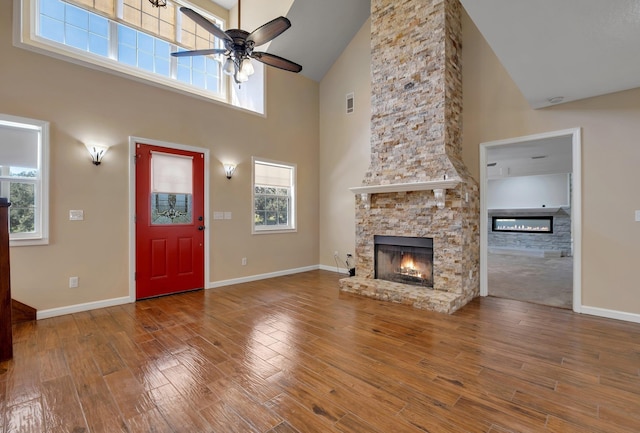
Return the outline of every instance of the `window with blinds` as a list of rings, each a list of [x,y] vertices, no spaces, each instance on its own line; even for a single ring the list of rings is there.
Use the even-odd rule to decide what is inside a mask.
[[[193,157],[177,155],[151,151],[151,177],[150,182],[151,188],[151,225],[184,224],[192,222],[193,184]]]
[[[178,33],[176,24],[178,9],[174,3],[168,2],[166,7],[155,7],[147,0],[67,0],[66,2],[88,12],[94,13],[105,18],[110,19],[124,23],[150,34],[156,35],[169,42],[179,43]],[[41,5],[60,3],[65,2],[41,2]],[[212,17],[220,26],[221,22]]]
[[[295,214],[295,195],[296,165],[273,161],[261,160],[253,158],[253,233],[296,230]]]
[[[48,185],[47,181],[48,157],[48,123],[41,121],[0,114],[0,196],[8,198],[11,205],[9,209],[9,228],[11,245],[31,245],[48,243]]]

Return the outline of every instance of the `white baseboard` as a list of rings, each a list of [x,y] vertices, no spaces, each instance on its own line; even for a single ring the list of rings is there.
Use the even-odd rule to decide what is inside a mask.
[[[135,302],[135,300],[128,297],[116,298],[55,308],[37,311],[37,320],[49,318],[80,312],[120,305]],[[209,283],[208,288],[214,288],[266,279],[310,271],[321,269],[336,272],[336,268],[318,265],[304,267],[286,270],[221,281],[213,282]],[[346,269],[340,269],[340,273],[348,273]]]
[[[314,265],[305,267],[286,270],[268,273],[261,274],[233,279],[210,282],[207,287],[208,289],[221,287],[266,279],[294,274],[299,273],[311,271],[320,269],[320,265]]]
[[[345,268],[340,268],[335,266],[319,265],[319,269],[322,270],[338,273],[343,274],[347,274],[348,276],[349,271]]]
[[[348,275],[347,269],[324,265],[314,265],[305,267],[286,270],[232,279],[213,282],[209,282],[208,289],[255,281],[316,270],[318,269]],[[85,303],[50,309],[37,311],[37,320],[55,317],[63,315],[103,308],[135,302],[135,300],[128,297],[123,297]],[[631,313],[595,307],[581,306],[580,313],[594,316],[636,323],[640,323],[640,314]]]
[[[640,314],[630,313],[614,310],[612,310],[595,307],[581,306],[581,313],[596,316],[613,319],[625,321],[629,322],[640,323]]]
[[[115,298],[104,300],[80,304],[44,310],[38,310],[36,318],[38,320],[69,314],[86,311],[130,303],[135,302],[128,295],[127,297]]]

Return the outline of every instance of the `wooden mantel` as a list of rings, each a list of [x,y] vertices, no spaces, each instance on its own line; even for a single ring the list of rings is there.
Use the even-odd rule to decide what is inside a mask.
[[[359,194],[368,209],[371,194],[382,193],[407,192],[414,191],[433,191],[437,207],[441,210],[445,204],[445,193],[446,189],[451,189],[456,187],[462,181],[459,179],[445,179],[443,180],[429,181],[402,183],[398,183],[378,185],[371,185],[348,188],[355,194]]]
[[[454,179],[450,180],[443,180],[419,182],[399,183],[379,185],[371,185],[349,188],[349,190],[356,194],[363,194],[386,193],[398,192],[419,191],[442,189],[451,189],[456,187],[460,183],[460,179]]]

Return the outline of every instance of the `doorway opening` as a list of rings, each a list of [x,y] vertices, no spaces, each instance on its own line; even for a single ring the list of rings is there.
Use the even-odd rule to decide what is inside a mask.
[[[581,202],[580,129],[576,128],[480,144],[481,216],[480,245],[481,249],[480,294],[502,297],[570,309],[579,312],[581,307]]]

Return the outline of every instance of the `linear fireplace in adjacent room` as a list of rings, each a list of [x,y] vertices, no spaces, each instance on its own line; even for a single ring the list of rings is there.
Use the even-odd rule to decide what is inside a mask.
[[[431,288],[433,287],[433,238],[374,235],[374,242],[374,278],[400,283]]]

